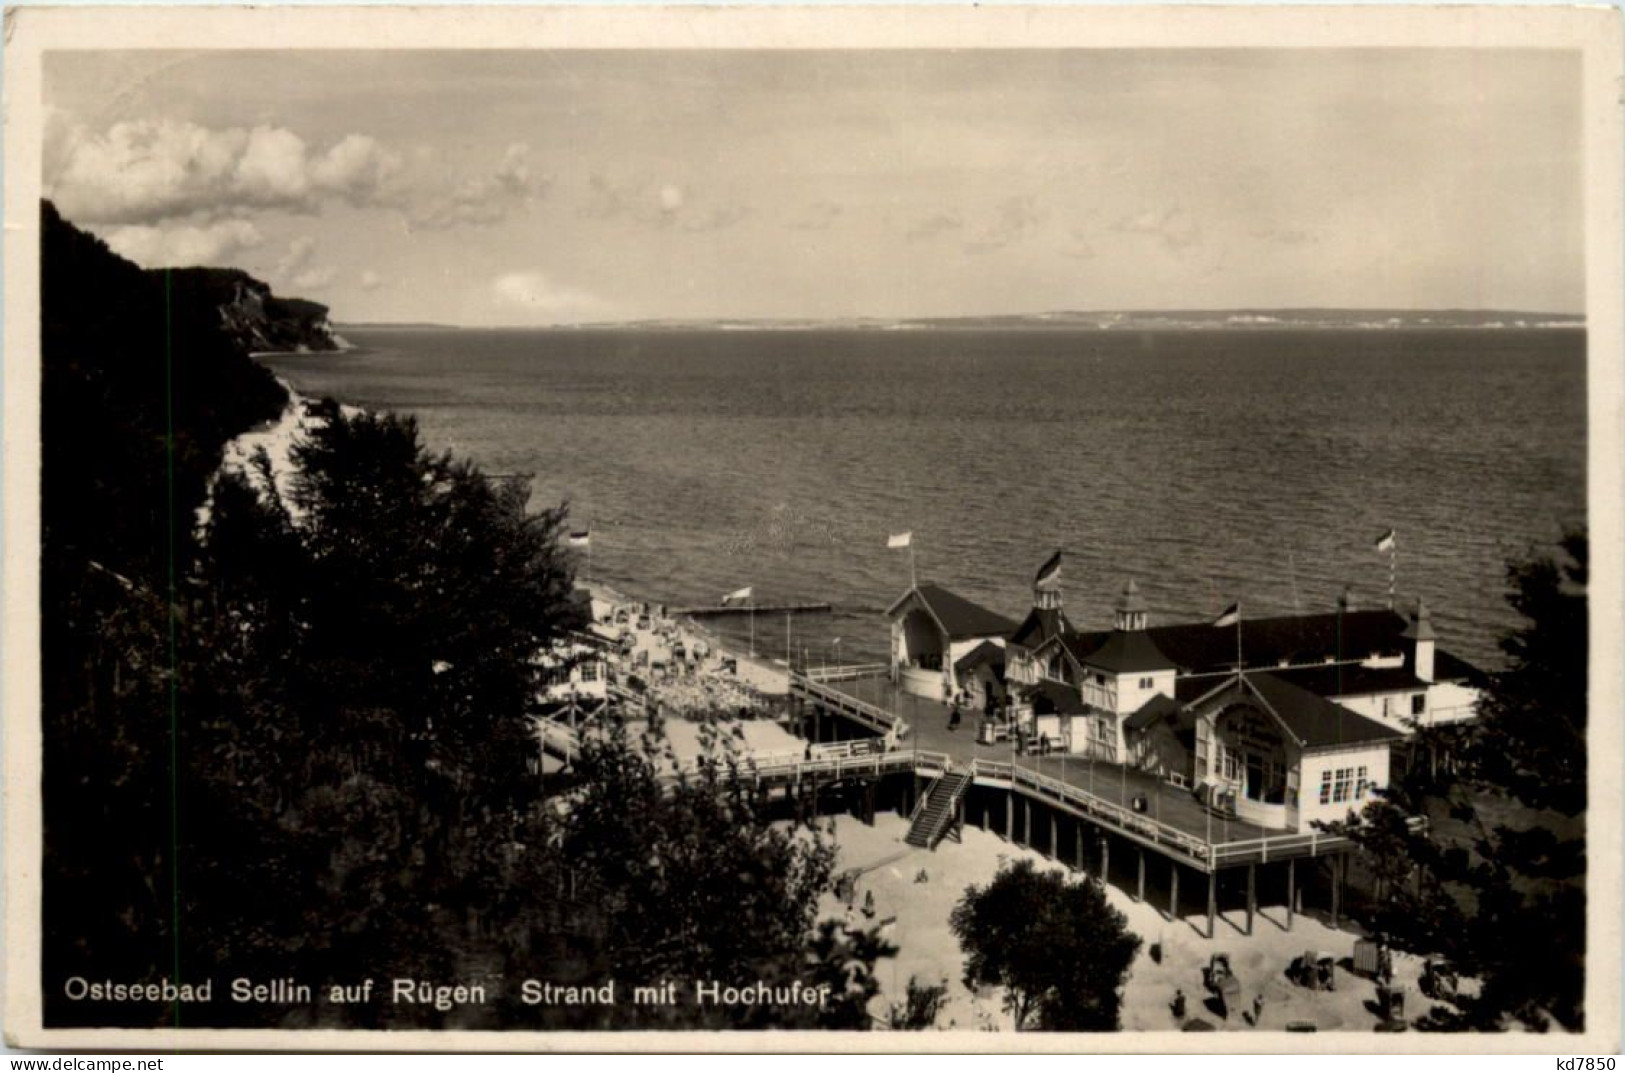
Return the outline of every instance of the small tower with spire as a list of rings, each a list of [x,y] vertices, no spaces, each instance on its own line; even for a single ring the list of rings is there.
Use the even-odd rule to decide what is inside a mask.
[[[1424,682],[1433,682],[1435,675],[1435,658],[1436,634],[1432,626],[1425,600],[1419,598],[1414,612],[1405,630],[1401,636],[1410,642],[1409,662],[1412,672]]]
[[[1148,612],[1147,604],[1139,592],[1135,580],[1129,579],[1115,605],[1114,629],[1120,631],[1142,631],[1147,628]]]

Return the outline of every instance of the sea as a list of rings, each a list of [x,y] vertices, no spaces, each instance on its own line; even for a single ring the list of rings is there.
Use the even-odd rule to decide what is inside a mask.
[[[1032,574],[1056,548],[1064,549],[1064,608],[1080,628],[1109,627],[1113,601],[1131,578],[1149,602],[1153,623],[1203,620],[1238,600],[1246,617],[1331,610],[1346,587],[1356,608],[1386,606],[1392,580],[1402,609],[1425,597],[1445,648],[1488,670],[1505,664],[1497,640],[1520,621],[1507,602],[1507,559],[1545,550],[1586,516],[1586,337],[1583,330],[701,330],[697,329],[447,330],[346,330],[353,351],[262,358],[303,393],[416,416],[426,446],[472,459],[488,473],[526,476],[536,505],[568,503],[571,528],[591,531],[578,573],[671,609],[719,604],[723,594],[750,587],[754,605],[831,604],[829,613],[788,615],[763,611],[710,622],[765,656],[840,662],[883,659],[889,639],[883,611],[917,579],[940,584],[1017,620],[1030,607]],[[1393,559],[1373,544],[1390,527],[1397,534]],[[888,537],[906,533],[911,547],[888,548]]]

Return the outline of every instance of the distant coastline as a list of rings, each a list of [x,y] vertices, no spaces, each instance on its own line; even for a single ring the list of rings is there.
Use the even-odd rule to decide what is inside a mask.
[[[540,330],[579,331],[913,331],[992,330],[1025,331],[1237,331],[1344,330],[1349,331],[1584,330],[1587,322],[1582,314],[1511,310],[1303,309],[1172,310],[1160,311],[1058,311],[1024,314],[952,317],[718,318],[663,318],[542,325],[504,325],[464,326],[425,322],[359,322],[336,325],[342,330],[370,331]]]

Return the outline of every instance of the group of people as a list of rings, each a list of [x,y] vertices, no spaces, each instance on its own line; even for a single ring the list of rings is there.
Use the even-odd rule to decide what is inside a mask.
[[[1181,1022],[1185,1020],[1188,1010],[1188,1000],[1182,989],[1177,988],[1170,1004],[1170,1008],[1175,1020]],[[1243,1015],[1254,1028],[1260,1023],[1265,1002],[1264,996],[1260,993],[1255,995],[1250,1012],[1243,1010]]]
[[[603,623],[611,629],[620,629],[622,670],[641,677],[647,698],[664,716],[688,718],[734,712],[742,719],[764,714],[769,708],[758,691],[729,674],[724,659],[705,637],[666,616],[664,606],[638,602],[614,605]]]

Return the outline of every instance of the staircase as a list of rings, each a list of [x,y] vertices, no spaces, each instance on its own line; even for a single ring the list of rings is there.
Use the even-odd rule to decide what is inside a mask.
[[[954,822],[958,803],[973,779],[969,771],[950,771],[935,782],[917,807],[911,820],[911,826],[904,840],[906,844],[933,850],[946,834]]]

